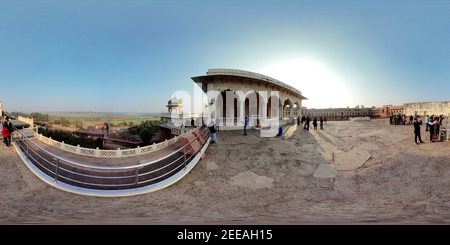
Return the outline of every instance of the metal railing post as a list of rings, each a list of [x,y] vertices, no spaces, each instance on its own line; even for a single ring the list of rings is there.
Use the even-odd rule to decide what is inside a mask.
[[[59,164],[59,160],[57,157],[56,161],[56,165],[55,176],[55,182],[57,182],[58,170]]]
[[[136,168],[136,176],[135,183],[137,186],[138,182],[138,168]]]
[[[184,148],[184,168],[186,171],[186,145]]]
[[[28,148],[29,148],[28,138],[26,139],[27,149],[27,160],[29,160],[29,152]]]

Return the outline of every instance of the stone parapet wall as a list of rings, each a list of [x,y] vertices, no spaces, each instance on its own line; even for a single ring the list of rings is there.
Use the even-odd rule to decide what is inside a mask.
[[[435,102],[423,102],[409,103],[405,103],[404,106],[405,114],[408,115],[415,115],[415,114],[423,116],[428,115],[440,115],[442,114],[448,116],[450,112],[450,101],[439,101]]]

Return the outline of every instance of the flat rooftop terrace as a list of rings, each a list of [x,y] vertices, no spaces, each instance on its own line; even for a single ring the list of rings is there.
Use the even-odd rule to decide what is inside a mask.
[[[242,136],[243,131],[217,131],[218,143],[209,146],[204,157],[187,176],[170,187],[151,193],[125,198],[103,198],[74,195],[48,186],[32,174],[11,148],[0,147],[0,160],[2,167],[0,174],[0,184],[2,188],[2,208],[0,212],[0,223],[13,223],[78,224],[82,223],[99,224],[296,224],[368,224],[401,224],[450,223],[448,208],[450,197],[449,181],[450,177],[450,142],[429,143],[428,135],[422,125],[422,139],[426,144],[414,145],[413,125],[389,125],[389,119],[376,119],[368,121],[334,121],[324,125],[324,130],[305,130],[294,125],[285,128],[285,136],[276,138],[261,138],[257,130],[249,130],[248,136]]]

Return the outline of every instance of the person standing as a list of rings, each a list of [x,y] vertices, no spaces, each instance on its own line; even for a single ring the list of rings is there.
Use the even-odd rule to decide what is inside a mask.
[[[414,116],[410,115],[410,119],[409,124],[413,124],[413,117]]]
[[[3,141],[5,145],[4,147],[8,147],[8,140],[9,134],[10,136],[9,130],[7,126],[7,124],[5,121],[3,124],[2,132],[1,132],[3,137]]]
[[[436,125],[435,126],[436,122],[437,121],[433,121],[431,119],[428,123],[429,127],[430,137],[430,142],[434,142],[433,139],[435,129],[434,131],[434,129]]]
[[[216,131],[215,126],[212,121],[211,121],[209,125],[208,126],[209,129],[211,134],[212,143],[217,143],[216,135]]]
[[[248,119],[249,118],[245,117],[245,122],[241,122],[244,123],[244,136],[247,136],[247,129],[248,123]]]
[[[327,124],[327,119],[325,115],[324,120],[325,124]]]
[[[11,134],[13,131],[13,127],[14,127],[12,123],[9,121],[9,117],[6,117],[5,119],[7,127],[9,131],[9,134],[7,138],[7,145],[10,146],[11,142]]]
[[[323,124],[324,120],[321,116],[320,118],[320,129],[323,130]]]
[[[309,130],[310,124],[310,118],[311,120],[310,116],[307,116],[306,121],[306,130],[310,131]]]
[[[429,124],[428,123],[429,119],[428,115],[426,115],[425,120],[426,128],[426,132],[428,132],[429,128],[428,130]]]
[[[314,130],[317,130],[317,118],[314,118],[313,122]]]
[[[415,144],[418,145],[417,140],[418,137],[420,142],[420,143],[424,143],[421,139],[420,129],[420,125],[422,125],[422,120],[418,121],[416,117],[414,120],[414,126],[415,140]]]
[[[441,122],[440,124],[439,119],[437,116],[435,119],[435,123],[434,136],[432,137],[437,138],[439,138],[440,128]]]
[[[300,117],[298,117],[297,120],[297,124],[299,127],[300,123]]]

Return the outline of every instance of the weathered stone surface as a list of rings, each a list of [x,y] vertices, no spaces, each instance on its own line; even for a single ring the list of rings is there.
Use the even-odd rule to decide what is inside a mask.
[[[332,178],[336,177],[337,172],[334,167],[333,165],[327,164],[320,164],[318,169],[313,173],[313,177],[318,178]]]
[[[369,152],[358,147],[354,147],[348,152],[337,154],[335,156],[335,168],[338,170],[353,170],[362,167],[364,164],[371,156]]]
[[[242,172],[238,174],[230,179],[230,184],[253,189],[270,188],[273,186],[274,179],[263,176],[257,175],[256,173],[249,171],[245,171],[247,172]]]
[[[208,161],[206,165],[206,170],[215,170],[219,169],[218,165],[213,161]]]

